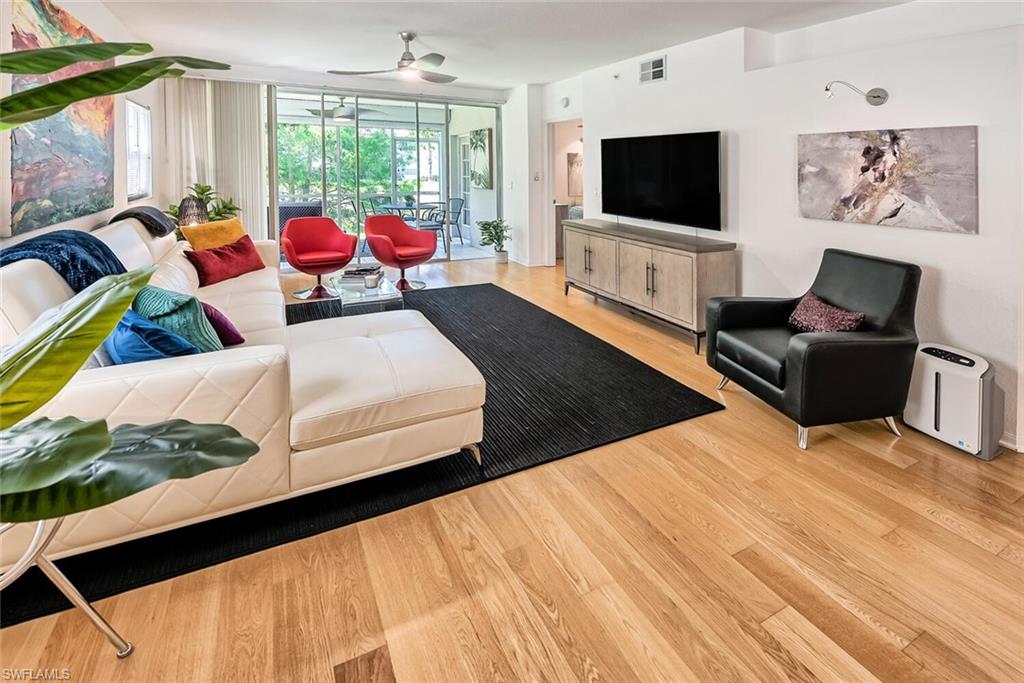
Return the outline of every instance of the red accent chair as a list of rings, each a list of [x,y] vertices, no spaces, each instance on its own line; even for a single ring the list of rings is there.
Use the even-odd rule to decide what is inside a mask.
[[[365,240],[375,258],[384,265],[400,269],[400,278],[395,286],[402,291],[424,288],[425,283],[417,281],[410,281],[405,278],[405,270],[429,261],[435,254],[437,237],[435,232],[411,228],[399,215],[373,215],[367,217],[365,224]]]
[[[330,217],[298,217],[287,220],[281,236],[281,243],[286,259],[293,267],[302,272],[317,276],[317,283],[315,287],[293,293],[294,297],[300,299],[321,299],[335,297],[322,283],[322,275],[334,272],[345,267],[355,255],[358,242],[357,236],[343,232]]]

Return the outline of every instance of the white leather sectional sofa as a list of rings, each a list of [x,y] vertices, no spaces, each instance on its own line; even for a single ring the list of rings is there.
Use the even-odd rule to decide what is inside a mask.
[[[68,517],[51,548],[50,557],[70,555],[457,453],[481,441],[485,381],[474,365],[417,311],[403,310],[285,325],[285,300],[278,278],[278,250],[275,242],[256,242],[267,268],[200,289],[196,273],[173,236],[154,238],[135,220],[124,220],[92,233],[109,245],[129,270],[157,263],[152,285],[195,295],[224,312],[247,338],[245,344],[218,352],[81,371],[39,415],[107,419],[111,426],[125,422],[144,424],[175,417],[198,422],[227,423],[260,445],[260,452],[242,466],[210,472],[191,479],[171,481],[107,506]],[[42,260],[23,260],[0,269],[0,342],[8,344],[43,312],[74,295],[62,278]],[[2,536],[0,567],[12,563],[25,548],[30,524]]]

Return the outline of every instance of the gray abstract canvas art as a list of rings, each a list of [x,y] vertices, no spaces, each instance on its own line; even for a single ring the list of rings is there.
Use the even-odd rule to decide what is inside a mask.
[[[978,233],[977,126],[891,129],[798,135],[798,190],[800,213],[806,218],[973,234]]]

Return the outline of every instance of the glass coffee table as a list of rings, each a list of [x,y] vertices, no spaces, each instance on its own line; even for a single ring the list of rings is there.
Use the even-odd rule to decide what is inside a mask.
[[[404,308],[404,300],[401,291],[397,289],[392,281],[386,277],[381,278],[377,287],[371,288],[366,287],[363,278],[347,279],[339,275],[329,279],[327,289],[341,301],[343,316],[354,315],[362,313],[375,312],[400,309]]]

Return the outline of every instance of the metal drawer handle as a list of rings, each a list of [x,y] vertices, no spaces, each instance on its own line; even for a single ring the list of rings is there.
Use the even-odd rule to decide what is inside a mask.
[[[654,295],[656,294],[656,275],[657,269],[652,263],[651,268],[651,294]]]
[[[651,293],[651,265],[649,262],[645,264],[646,268],[645,281],[645,294],[650,295]]]

